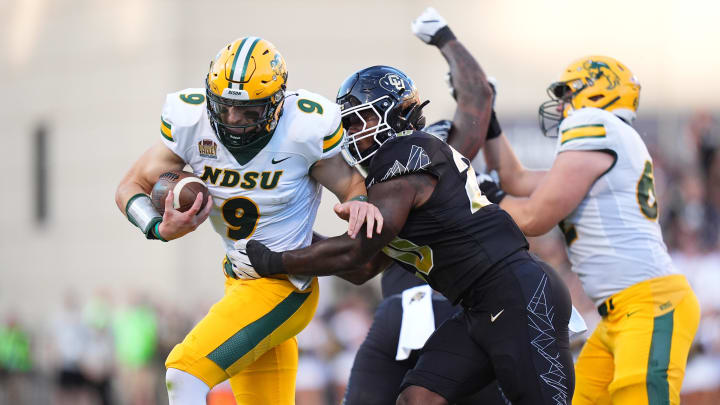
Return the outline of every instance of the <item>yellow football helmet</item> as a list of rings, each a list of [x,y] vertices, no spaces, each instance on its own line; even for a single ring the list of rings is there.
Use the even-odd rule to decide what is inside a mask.
[[[288,72],[285,61],[273,44],[258,37],[245,37],[236,40],[220,50],[212,62],[206,80],[207,107],[210,123],[222,144],[232,152],[236,152],[251,143],[271,133],[276,127],[281,113]]]
[[[541,104],[539,111],[541,128],[546,135],[556,129],[563,118],[567,117],[569,111],[587,107],[599,108],[612,112],[630,124],[635,119],[638,106],[641,86],[637,78],[625,65],[613,58],[605,56],[594,55],[581,58],[571,63],[563,72],[559,81],[553,83],[548,87],[547,92],[551,99]]]

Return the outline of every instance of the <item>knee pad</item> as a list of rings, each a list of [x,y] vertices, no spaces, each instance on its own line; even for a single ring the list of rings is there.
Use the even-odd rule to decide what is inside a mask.
[[[168,392],[169,402],[170,405],[190,405],[205,404],[207,395],[210,389],[210,387],[198,378],[184,371],[173,368],[168,368],[166,374],[166,387]]]

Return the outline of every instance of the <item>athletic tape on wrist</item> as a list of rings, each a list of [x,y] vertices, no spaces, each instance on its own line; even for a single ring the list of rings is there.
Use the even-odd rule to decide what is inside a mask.
[[[430,44],[437,46],[438,48],[442,48],[446,43],[457,38],[455,36],[450,28],[446,25],[437,31],[433,36],[430,42]]]
[[[152,238],[150,235],[154,236],[154,227],[162,221],[162,217],[153,206],[149,196],[140,192],[129,199],[126,208],[126,215],[129,221],[139,228],[148,238]]]

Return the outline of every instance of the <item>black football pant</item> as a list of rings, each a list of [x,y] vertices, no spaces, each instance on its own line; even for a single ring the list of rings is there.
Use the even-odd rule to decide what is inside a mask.
[[[381,302],[375,313],[374,320],[368,335],[356,354],[343,404],[348,405],[394,405],[399,394],[402,381],[406,373],[415,366],[418,359],[418,351],[413,351],[408,359],[401,361],[395,360],[402,318],[402,294],[396,294],[388,297]],[[479,392],[455,402],[458,405],[472,404],[503,405],[507,404],[494,381]],[[448,300],[436,294],[432,300],[435,322],[438,326],[462,309],[460,306],[452,306]]]
[[[483,388],[496,379],[505,396],[515,405],[570,405],[574,386],[574,367],[569,347],[568,324],[571,312],[571,303],[569,291],[557,274],[523,250],[506,259],[462,297],[464,310],[454,315],[440,326],[426,343],[414,368],[406,374],[401,388],[413,385],[421,386],[441,395],[451,403]]]

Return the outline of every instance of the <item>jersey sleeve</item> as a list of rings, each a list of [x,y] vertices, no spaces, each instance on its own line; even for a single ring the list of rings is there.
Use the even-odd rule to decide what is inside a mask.
[[[384,143],[372,159],[368,172],[368,187],[372,184],[387,181],[393,178],[416,173],[425,173],[439,177],[438,166],[444,162],[444,154],[438,153],[440,146],[437,144],[444,145],[442,141],[431,135],[413,131],[405,131]]]
[[[345,132],[341,120],[341,116],[339,106],[333,103],[328,109],[328,116],[326,120],[327,125],[323,131],[324,135],[322,141],[322,152],[319,160],[328,158],[333,156],[340,152],[341,148],[340,147],[344,138]]]
[[[341,123],[341,117],[339,105],[320,95],[301,89],[286,99],[282,119],[286,120],[286,127],[291,128],[290,135],[295,143],[294,150],[304,156],[310,165],[318,161],[332,157],[340,152],[345,133]]]
[[[605,150],[614,150],[609,133],[607,120],[603,113],[608,113],[602,110],[585,108],[575,112],[561,123],[559,130],[558,149],[558,153],[565,151],[576,150],[582,151]]]
[[[163,143],[176,154],[187,161],[187,157],[185,151],[191,146],[193,137],[192,131],[203,115],[205,108],[205,100],[204,89],[198,88],[192,88],[168,94],[162,109],[160,127],[160,133]]]

